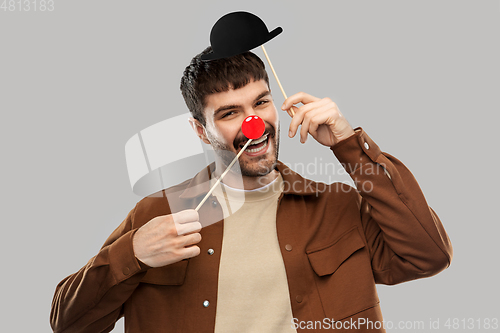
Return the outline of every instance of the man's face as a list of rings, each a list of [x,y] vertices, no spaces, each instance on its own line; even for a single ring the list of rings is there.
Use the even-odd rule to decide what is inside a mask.
[[[249,176],[253,177],[265,175],[274,169],[278,157],[279,141],[279,121],[278,114],[273,102],[269,88],[264,80],[250,82],[245,86],[236,90],[230,89],[229,91],[208,95],[206,99],[205,116],[207,137],[217,154],[226,166],[230,163],[248,140],[241,131],[241,124],[248,115],[257,115],[265,122],[266,128],[262,137],[252,142],[264,140],[256,145],[249,145],[239,159],[240,168],[243,176]]]

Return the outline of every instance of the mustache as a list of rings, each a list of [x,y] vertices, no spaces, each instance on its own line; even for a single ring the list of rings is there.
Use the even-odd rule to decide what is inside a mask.
[[[245,137],[240,128],[240,130],[233,141],[233,145],[236,150],[244,146],[249,139]],[[269,134],[269,138],[271,138],[275,137],[276,131],[274,127],[266,122],[265,123],[265,130],[263,134],[263,137],[265,134]]]

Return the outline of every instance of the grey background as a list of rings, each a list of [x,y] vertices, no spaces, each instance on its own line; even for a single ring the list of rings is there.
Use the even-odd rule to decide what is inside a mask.
[[[125,163],[124,144],[132,136],[146,127],[186,111],[178,88],[181,75],[190,58],[209,44],[209,31],[217,19],[230,11],[247,10],[260,16],[271,30],[280,25],[285,32],[265,45],[288,96],[301,90],[334,100],[353,127],[362,126],[378,145],[404,162],[416,176],[430,205],[438,212],[454,244],[454,260],[450,268],[435,277],[391,287],[378,286],[385,321],[424,321],[428,329],[429,319],[439,320],[442,332],[447,318],[498,318],[498,161],[497,114],[499,110],[500,1],[176,1],[92,1],[55,1],[54,12],[0,12],[0,73],[2,221],[1,327],[4,332],[51,332],[48,320],[52,296],[57,282],[86,264],[140,198],[131,192]],[[280,159],[288,164],[336,160],[328,149],[310,140],[304,145],[282,134]],[[276,106],[284,102],[275,80],[271,77]],[[341,180],[343,176],[307,175],[314,179]],[[290,119],[283,113],[281,127],[286,135]],[[115,332],[123,332],[123,321],[118,322]]]

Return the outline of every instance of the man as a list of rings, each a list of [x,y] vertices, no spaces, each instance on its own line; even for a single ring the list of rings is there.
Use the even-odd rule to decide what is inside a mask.
[[[334,329],[339,331],[384,332],[375,283],[395,284],[436,274],[451,264],[452,248],[446,232],[433,210],[429,208],[415,179],[399,160],[381,151],[362,129],[353,129],[330,99],[319,99],[305,93],[298,93],[286,99],[281,109],[290,113],[293,105],[303,103],[301,107],[295,108],[289,131],[290,138],[299,133],[302,143],[310,136],[333,152],[356,183],[358,190],[341,183],[328,185],[304,179],[277,160],[279,147],[279,117],[270,92],[267,74],[261,59],[249,52],[226,59],[202,62],[201,55],[210,52],[208,48],[194,58],[185,71],[181,83],[181,90],[193,117],[191,123],[197,135],[216,150],[216,163],[188,181],[141,200],[108,239],[98,254],[78,272],[64,279],[56,288],[50,321],[55,332],[109,332],[120,317],[124,316],[126,332],[310,332]],[[232,170],[197,213],[194,209],[246,141],[241,131],[241,122],[249,115],[258,115],[267,124],[264,134],[239,157],[240,172]],[[238,209],[230,209],[239,201]],[[220,221],[209,225],[207,221]]]

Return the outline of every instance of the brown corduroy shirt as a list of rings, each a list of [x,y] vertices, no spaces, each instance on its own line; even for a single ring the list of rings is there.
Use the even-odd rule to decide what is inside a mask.
[[[286,272],[294,322],[298,332],[323,331],[316,326],[317,330],[305,329],[308,323],[324,323],[321,328],[326,329],[329,322],[339,332],[384,332],[383,328],[377,329],[359,323],[365,322],[381,322],[382,318],[375,284],[395,284],[436,274],[449,266],[452,256],[452,246],[440,220],[428,205],[413,175],[399,160],[381,151],[363,130],[359,129],[354,135],[331,148],[357,185],[358,190],[342,183],[324,184],[305,179],[280,162],[276,167],[283,177],[284,190],[279,199],[276,220],[277,234]],[[207,172],[201,172],[191,180],[141,200],[121,224],[110,236],[98,254],[79,271],[60,282],[55,291],[50,318],[54,332],[110,332],[118,319],[125,315],[125,332],[144,333],[167,332],[213,332],[217,303],[218,272],[223,233],[222,209],[213,195],[199,210],[200,222],[207,225],[202,231],[201,252],[199,256],[160,268],[150,268],[138,262],[133,253],[132,238],[136,230],[154,217],[171,213],[170,207],[194,208],[208,190],[208,178],[215,166],[211,165]],[[179,196],[168,196],[169,193],[183,193]],[[207,221],[220,221],[209,226]]]

